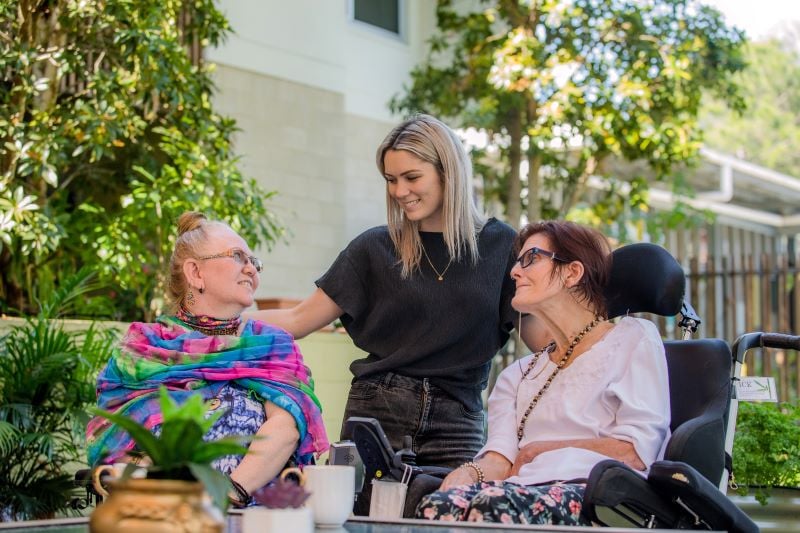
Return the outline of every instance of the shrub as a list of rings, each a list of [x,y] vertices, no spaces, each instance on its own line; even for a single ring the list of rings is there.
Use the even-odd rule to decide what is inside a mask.
[[[750,489],[754,489],[756,498],[762,505],[766,504],[772,487],[786,486],[793,487],[800,487],[800,401],[793,403],[740,403],[734,443],[733,462],[736,483],[739,485],[738,492],[743,495]]]
[[[95,386],[97,370],[107,359],[116,336],[115,331],[99,329],[94,325],[83,331],[68,331],[58,318],[87,292],[96,288],[91,282],[92,274],[84,269],[63,282],[62,289],[54,293],[41,306],[39,313],[0,339],[0,511],[2,520],[46,518],[67,509],[74,490],[69,463],[83,460],[84,431],[88,418],[87,407],[96,401]]]

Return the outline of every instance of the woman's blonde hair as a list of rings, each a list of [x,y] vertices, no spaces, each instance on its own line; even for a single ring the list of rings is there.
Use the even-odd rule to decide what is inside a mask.
[[[180,215],[177,224],[177,230],[178,234],[173,252],[170,259],[169,270],[169,278],[167,284],[167,288],[173,312],[182,304],[190,289],[183,271],[183,264],[187,259],[198,257],[203,243],[208,239],[210,229],[215,227],[230,228],[223,222],[209,220],[203,213],[189,211]]]
[[[486,222],[478,210],[474,199],[472,179],[472,164],[460,140],[448,126],[430,115],[419,114],[396,126],[386,137],[377,150],[376,161],[381,174],[385,175],[384,157],[388,150],[404,150],[433,165],[437,170],[443,186],[443,235],[450,257],[458,262],[464,254],[468,254],[473,264],[479,259],[477,234]],[[387,187],[386,199],[389,233],[400,257],[402,265],[402,277],[407,278],[420,266],[422,249],[418,222],[409,220],[398,204],[390,195]]]

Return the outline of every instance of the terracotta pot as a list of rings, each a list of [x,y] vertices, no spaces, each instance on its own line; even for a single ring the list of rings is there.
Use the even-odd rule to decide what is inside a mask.
[[[110,481],[109,498],[92,513],[89,524],[91,533],[112,533],[141,532],[146,531],[152,533],[215,533],[222,532],[224,528],[224,520],[221,514],[212,504],[201,483],[173,480],[130,479],[123,481]]]

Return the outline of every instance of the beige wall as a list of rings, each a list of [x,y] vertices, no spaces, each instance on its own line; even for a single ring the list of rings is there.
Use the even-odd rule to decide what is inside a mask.
[[[350,363],[356,359],[364,357],[366,354],[354,346],[349,336],[343,333],[329,332],[318,332],[298,341],[304,360],[311,371],[315,386],[315,391],[322,405],[323,417],[330,443],[338,441],[346,402],[352,376],[349,370]]]
[[[235,137],[235,151],[241,158],[241,168],[244,173],[255,178],[264,189],[279,193],[269,204],[287,229],[286,242],[278,243],[270,253],[265,248],[258,251],[267,264],[256,297],[302,298],[313,290],[315,281],[326,269],[349,240],[365,229],[385,221],[384,185],[374,165],[374,154],[376,147],[391,127],[391,123],[345,114],[342,94],[219,64],[215,78],[219,89],[215,104],[219,112],[234,118],[241,130]]]

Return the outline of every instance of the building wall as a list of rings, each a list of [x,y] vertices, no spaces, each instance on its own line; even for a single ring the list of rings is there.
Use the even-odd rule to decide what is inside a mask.
[[[257,298],[303,298],[314,289],[314,283],[351,239],[366,228],[385,222],[385,195],[383,181],[375,168],[375,149],[399,118],[390,114],[387,104],[391,96],[401,91],[411,69],[422,58],[425,40],[435,24],[434,3],[421,0],[406,0],[404,11],[406,32],[401,38],[349,19],[348,1],[293,0],[225,0],[221,3],[235,33],[221,47],[207,51],[206,58],[217,65],[215,77],[218,89],[214,104],[220,112],[235,119],[241,131],[235,136],[235,151],[241,158],[241,169],[269,191],[278,191],[269,204],[288,230],[285,242],[277,243],[272,250],[258,249],[266,264]]]

